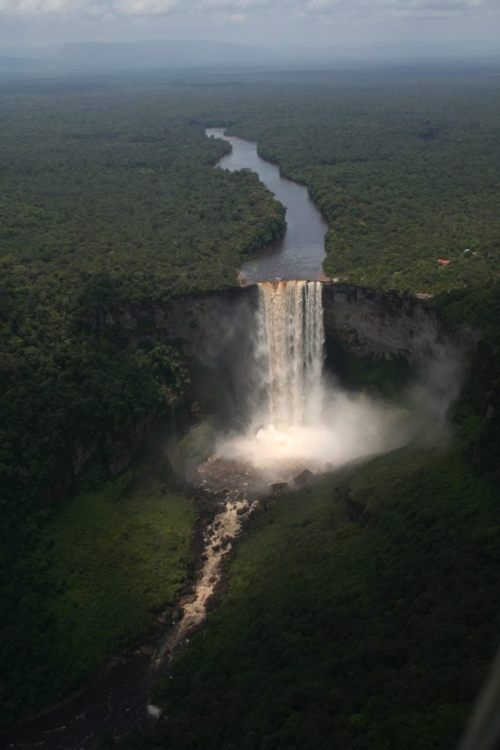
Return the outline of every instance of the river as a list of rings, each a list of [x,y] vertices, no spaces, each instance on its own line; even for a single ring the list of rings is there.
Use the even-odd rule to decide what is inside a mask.
[[[104,668],[76,694],[44,714],[0,735],[1,746],[10,750],[20,747],[48,750],[86,750],[94,745],[96,738],[103,734],[120,735],[137,728],[147,732],[155,718],[147,710],[151,684],[163,659],[205,616],[207,602],[220,576],[220,563],[230,548],[230,541],[238,535],[240,528],[240,513],[251,510],[251,501],[236,495],[230,498],[206,531],[204,537],[204,561],[196,585],[196,594],[182,605],[183,617],[173,629],[166,627],[166,633],[151,644],[120,655]],[[211,128],[206,131],[207,136],[225,139],[232,145],[232,152],[219,160],[218,167],[234,171],[246,168],[255,171],[260,179],[285,207],[287,228],[284,237],[249,257],[242,266],[241,275],[247,283],[277,279],[302,279],[314,281],[323,278],[324,240],[327,226],[309,196],[306,188],[281,176],[278,167],[257,156],[257,144],[226,135],[223,128]]]
[[[224,128],[210,128],[206,130],[207,136],[226,140],[231,146],[233,151],[219,159],[218,167],[231,171],[249,169],[257,173],[262,183],[275,195],[277,199],[286,209],[286,232],[281,239],[252,254],[242,265],[241,276],[246,282],[251,283],[275,279],[290,279],[319,280],[324,278],[322,266],[325,255],[324,242],[327,226],[322,216],[311,199],[305,187],[282,176],[277,166],[263,159],[258,155],[256,143],[232,136],[226,136]]]

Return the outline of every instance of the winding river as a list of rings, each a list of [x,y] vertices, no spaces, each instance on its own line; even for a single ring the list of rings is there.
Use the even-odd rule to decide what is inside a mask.
[[[231,171],[249,169],[257,173],[262,183],[275,195],[277,199],[286,209],[287,230],[282,238],[254,253],[242,264],[241,275],[246,282],[251,283],[279,278],[284,279],[319,280],[324,278],[322,266],[325,255],[324,242],[327,226],[322,216],[311,199],[306,188],[282,176],[277,166],[261,158],[257,152],[257,144],[240,138],[225,135],[225,128],[210,128],[206,130],[207,136],[223,139],[231,145],[233,151],[219,159],[218,167]]]
[[[156,641],[116,657],[76,694],[51,710],[0,736],[1,746],[13,750],[19,746],[55,750],[85,750],[93,746],[97,737],[103,734],[121,735],[135,729],[146,731],[157,715],[155,706],[148,705],[151,684],[159,666],[168,661],[173,650],[205,616],[207,602],[220,578],[220,564],[240,529],[240,517],[251,510],[251,501],[236,496],[229,500],[206,530],[204,536],[203,563],[195,587],[195,594],[179,604],[182,610],[181,620],[172,628],[165,625],[166,632]],[[256,144],[234,137],[226,136],[223,128],[211,128],[206,131],[207,136],[224,139],[232,145],[232,151],[219,160],[218,167],[229,170],[252,169],[285,207],[287,228],[284,237],[246,259],[240,273],[247,283],[278,279],[318,280],[323,278],[324,238],[328,227],[310,198],[306,188],[282,177],[277,167],[259,157]]]

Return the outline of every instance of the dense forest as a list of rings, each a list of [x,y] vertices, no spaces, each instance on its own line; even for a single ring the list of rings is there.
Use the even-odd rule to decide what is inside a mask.
[[[162,92],[94,91],[2,98],[1,240],[1,386],[2,588],[3,624],[1,667],[4,683],[3,714],[7,722],[24,710],[39,708],[96,666],[95,652],[101,655],[114,649],[134,630],[123,618],[116,637],[102,636],[98,617],[90,629],[78,631],[97,640],[89,659],[81,655],[73,666],[68,664],[68,655],[83,647],[60,634],[58,652],[51,645],[56,633],[68,630],[68,611],[59,600],[72,595],[86,603],[90,590],[72,590],[71,575],[53,549],[52,528],[47,539],[41,531],[71,492],[96,489],[116,472],[116,453],[133,451],[145,423],[182,402],[192,409],[189,376],[181,352],[174,345],[149,343],[131,347],[117,337],[95,330],[95,316],[124,302],[159,302],[187,291],[199,291],[237,284],[237,272],[244,254],[276,237],[283,231],[283,210],[250,171],[231,175],[213,167],[228,146],[205,137],[202,126],[191,123]],[[173,590],[159,588],[156,596],[169,600]],[[83,564],[79,557],[71,562],[78,568]],[[55,587],[53,576],[63,579]]]
[[[156,607],[175,599],[191,561],[192,501],[180,495],[166,463],[143,455],[124,473],[115,466],[116,444],[126,444],[129,465],[137,452],[137,425],[180,408],[196,413],[188,361],[176,342],[138,346],[93,326],[96,317],[125,303],[160,303],[176,295],[235,285],[242,257],[283,232],[283,210],[251,172],[226,173],[213,167],[228,145],[205,137],[204,127],[222,125],[259,143],[259,152],[307,187],[328,222],[326,273],[372,287],[434,295],[434,304],[455,331],[472,328],[480,339],[474,369],[453,412],[454,441],[440,453],[413,447],[369,463],[361,470],[288,497],[257,515],[231,564],[227,594],[203,631],[174,664],[173,679],[160,681],[155,699],[167,708],[170,723],[151,738],[126,740],[124,746],[215,750],[326,747],[424,750],[454,747],[498,643],[498,551],[500,547],[497,456],[500,444],[499,254],[500,250],[500,95],[498,70],[439,74],[366,72],[185,79],[38,82],[36,93],[27,86],[0,85],[2,126],[0,225],[2,574],[1,716],[5,725],[58,699],[118,649],[152,626]],[[345,511],[351,502],[364,510],[354,522]]]
[[[230,123],[233,131],[258,141],[260,155],[278,163],[283,173],[305,184],[330,225],[325,269],[329,275],[376,287],[432,293],[498,279],[500,222],[498,217],[500,156],[497,146],[500,133],[500,100],[497,74],[480,77],[443,79],[438,76],[423,81],[421,77],[360,77],[354,83],[332,80],[286,89],[273,97],[258,111],[236,111]],[[447,267],[437,264],[439,258],[452,261]],[[267,117],[270,107],[278,116]]]
[[[497,486],[492,480],[470,475],[458,452],[442,455],[412,449],[390,454],[339,480],[327,479],[316,487],[290,496],[258,516],[231,566],[231,586],[219,610],[211,616],[205,635],[176,660],[171,677],[157,684],[155,699],[168,711],[168,722],[145,747],[198,750],[296,748],[378,750],[455,748],[498,641],[498,578],[500,525]]]

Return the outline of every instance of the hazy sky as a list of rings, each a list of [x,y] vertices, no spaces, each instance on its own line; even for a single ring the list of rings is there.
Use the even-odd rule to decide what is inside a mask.
[[[500,36],[500,0],[0,0],[0,44],[20,45],[89,40],[111,41],[168,38],[205,38],[281,47],[291,45],[311,47],[333,44],[362,45],[390,40],[469,41],[483,41],[491,46]]]

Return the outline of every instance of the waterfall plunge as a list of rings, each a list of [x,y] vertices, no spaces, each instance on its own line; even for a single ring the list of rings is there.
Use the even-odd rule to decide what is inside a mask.
[[[349,394],[331,382],[325,383],[323,371],[324,351],[324,331],[321,281],[274,281],[258,283],[259,302],[254,329],[254,361],[245,386],[251,412],[246,431],[226,436],[217,444],[217,456],[249,467],[248,477],[257,471],[264,481],[291,481],[304,467],[318,473],[334,468],[353,460],[395,448],[408,440],[407,412],[396,406],[375,400],[364,394]]]
[[[257,320],[257,353],[258,367],[262,376],[262,387],[268,415],[264,420],[268,425],[283,430],[317,420],[320,414],[322,398],[322,376],[324,353],[324,336],[322,294],[322,283],[313,281],[277,281],[258,283],[259,305]]]

